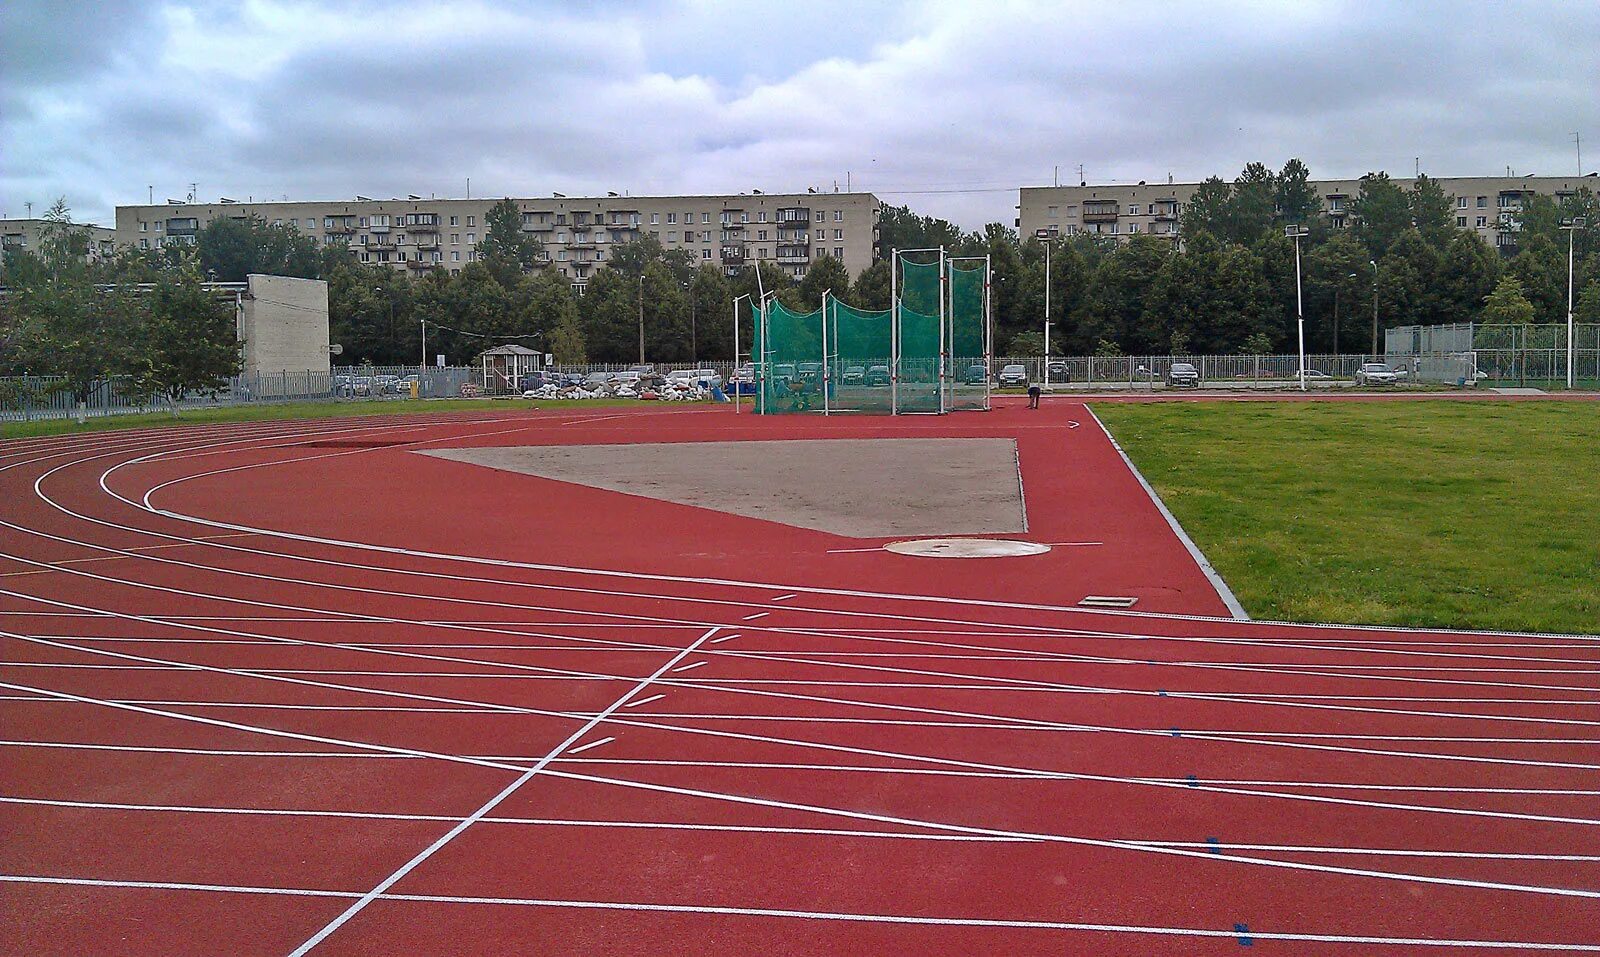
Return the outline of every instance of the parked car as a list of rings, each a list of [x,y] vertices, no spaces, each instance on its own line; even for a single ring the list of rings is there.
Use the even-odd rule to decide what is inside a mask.
[[[857,365],[845,368],[840,379],[844,385],[861,385],[866,383],[867,371],[865,367]]]
[[[1066,383],[1070,381],[1070,364],[1065,360],[1049,360],[1046,365],[1049,380],[1053,383]]]
[[[1379,362],[1371,362],[1362,364],[1355,374],[1355,381],[1358,386],[1369,386],[1396,385],[1404,375],[1403,371],[1394,368],[1385,363]]]
[[[350,394],[354,396],[367,396],[373,394],[373,378],[366,376],[352,378],[350,385]]]
[[[772,377],[774,381],[771,385],[778,386],[785,385],[797,377],[797,370],[795,365],[791,364],[777,364],[772,367]]]
[[[406,396],[411,396],[413,384],[417,387],[417,393],[419,397],[423,394],[421,381],[418,374],[411,374],[404,377],[398,378],[389,384],[389,391],[394,394]]]
[[[673,385],[692,383],[706,389],[722,387],[723,382],[722,377],[715,369],[673,370],[666,375],[666,382]]]
[[[799,381],[809,387],[814,388],[819,385],[822,374],[822,364],[815,362],[798,363],[797,372]]]
[[[601,371],[595,371],[588,374],[583,380],[582,384],[585,388],[590,390],[604,385],[612,380],[618,373],[614,373]]]
[[[632,370],[612,374],[612,381],[621,386],[626,386],[630,388],[638,388],[643,377],[642,373]]]
[[[630,366],[626,372],[635,373],[637,378],[644,377],[655,373],[655,366],[652,362]]]
[[[333,378],[332,385],[332,390],[335,395],[341,397],[349,397],[353,395],[354,383],[353,384],[354,377],[349,375],[338,375]]]
[[[1182,387],[1197,388],[1200,382],[1200,375],[1198,370],[1193,364],[1184,362],[1173,362],[1170,367],[1166,379],[1166,385],[1170,388],[1178,388]]]
[[[400,376],[385,374],[372,376],[371,394],[395,394],[394,384],[400,380]]]
[[[1304,378],[1308,381],[1314,380],[1325,381],[1331,381],[1333,377],[1319,370],[1307,368],[1304,372]],[[1298,380],[1300,374],[1297,369],[1295,376]]]
[[[987,382],[988,374],[986,367],[981,364],[971,364],[959,374],[959,382],[964,385],[982,385]]]
[[[879,386],[886,387],[891,384],[891,374],[888,365],[874,365],[867,369],[865,375],[865,384],[870,387],[875,387]]]
[[[1012,364],[1003,366],[997,378],[999,388],[1018,388],[1026,386],[1029,378],[1025,366],[1021,364]]]

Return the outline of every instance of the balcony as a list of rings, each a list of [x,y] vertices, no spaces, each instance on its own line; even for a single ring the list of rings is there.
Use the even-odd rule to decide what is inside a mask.
[[[566,244],[569,249],[592,249],[596,247],[596,243],[592,236],[577,236],[575,235],[571,241]]]
[[[441,249],[441,243],[439,237],[435,235],[418,237],[414,247],[421,251],[435,251]]]
[[[367,228],[373,233],[388,233],[392,227],[386,223],[384,224],[373,224]]]
[[[776,260],[781,263],[802,263],[810,260],[809,246],[777,246],[776,251]]]
[[[746,251],[743,247],[733,246],[725,246],[721,248],[721,259],[726,263],[742,263],[746,258]]]
[[[407,260],[406,264],[407,268],[418,271],[428,270],[440,265],[440,263],[431,260]]]
[[[536,223],[528,220],[524,220],[521,226],[522,230],[528,232],[551,232],[555,230],[555,225],[550,223]]]
[[[438,217],[434,216],[431,220],[426,222],[420,221],[413,223],[408,222],[405,228],[410,232],[415,233],[437,233],[439,229]]]
[[[1177,222],[1179,215],[1176,206],[1166,206],[1161,208],[1152,207],[1151,214],[1154,221],[1161,222]]]
[[[375,235],[370,237],[364,248],[378,250],[392,250],[396,248],[396,243],[392,237],[384,235]]]
[[[739,222],[725,222],[721,224],[721,229],[728,230],[745,230],[747,225]]]
[[[1116,222],[1119,216],[1119,209],[1116,205],[1096,206],[1085,205],[1082,209],[1082,218],[1084,222]]]
[[[777,209],[775,214],[776,220],[779,224],[793,222],[806,223],[810,221],[811,212],[810,208],[790,207]]]

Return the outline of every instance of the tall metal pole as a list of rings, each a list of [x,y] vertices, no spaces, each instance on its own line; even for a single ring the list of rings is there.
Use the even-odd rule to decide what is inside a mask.
[[[1295,248],[1297,310],[1297,332],[1299,359],[1299,379],[1301,391],[1306,391],[1306,382],[1304,324],[1300,245],[1301,238],[1307,232],[1297,226],[1286,227],[1286,233],[1294,238]]]
[[[827,306],[830,289],[823,292],[820,316],[821,320],[821,341],[822,363],[819,372],[819,385],[822,392],[824,411],[825,416],[831,414],[830,409],[828,391],[830,366],[828,348],[828,341]]]
[[[1574,248],[1576,232],[1586,225],[1586,219],[1582,217],[1574,217],[1561,227],[1569,232],[1569,238],[1567,332],[1567,389],[1574,389],[1574,353],[1575,349],[1574,304]]]
[[[643,306],[643,275],[641,271],[638,288],[638,328],[639,350],[639,362],[641,366],[645,363],[644,313]]]
[[[984,333],[983,337],[985,394],[984,408],[986,412],[991,409],[991,380],[990,369],[993,359],[992,320],[991,312],[992,304],[991,281],[991,256],[985,256],[984,295]]]
[[[1373,268],[1373,298],[1372,321],[1372,345],[1371,358],[1375,362],[1379,354],[1378,349],[1379,328],[1378,311],[1378,265],[1376,260],[1369,261]]]
[[[897,250],[891,250],[891,303],[890,312],[891,334],[890,352],[891,394],[891,415],[899,414],[898,399],[898,386],[900,367],[899,357],[900,343],[898,279],[898,264],[899,254]]]
[[[739,414],[740,395],[742,383],[734,381],[738,375],[740,351],[738,312],[739,297],[735,297],[732,302],[733,336],[733,357],[732,372],[729,383],[732,387],[734,395],[734,414]]]
[[[1049,362],[1050,348],[1051,314],[1052,284],[1051,267],[1052,245],[1047,239],[1045,243],[1046,276],[1045,281],[1044,327],[1044,354],[1043,358],[1044,372],[1044,390],[1049,391],[1051,387]]]
[[[938,322],[939,340],[936,373],[936,385],[938,397],[938,411],[941,415],[946,412],[945,391],[946,324],[947,320],[946,301],[948,293],[946,258],[945,250],[942,245],[939,249],[939,318]]]

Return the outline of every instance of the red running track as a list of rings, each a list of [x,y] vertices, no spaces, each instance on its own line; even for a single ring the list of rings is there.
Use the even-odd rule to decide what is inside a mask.
[[[1042,410],[892,419],[765,419],[697,408],[484,414],[219,426],[18,441],[0,445],[0,952],[30,954],[1210,954],[1257,948],[1295,954],[1600,952],[1599,638],[1343,628],[1237,621],[1083,405],[1055,399]],[[1015,438],[1034,542],[1084,542],[1035,557],[958,562],[895,556],[863,541],[419,456],[428,447],[894,436]],[[1142,615],[1074,609],[1085,594],[1135,595]]]

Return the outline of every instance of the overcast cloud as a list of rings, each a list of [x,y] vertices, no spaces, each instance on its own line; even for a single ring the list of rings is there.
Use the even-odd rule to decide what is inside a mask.
[[[1375,168],[1409,176],[1416,156],[1432,175],[1576,172],[1573,132],[1585,136],[1585,172],[1600,167],[1600,3],[1162,2],[670,3],[384,3],[6,0],[0,4],[0,213],[15,217],[65,195],[79,220],[109,222],[114,205],[183,197],[196,182],[201,200],[463,195],[470,176],[473,196],[770,191],[853,186],[972,227],[1015,216],[1016,186],[1075,180],[1081,163],[1090,182],[1189,181],[1301,156],[1319,177],[1356,176]]]

